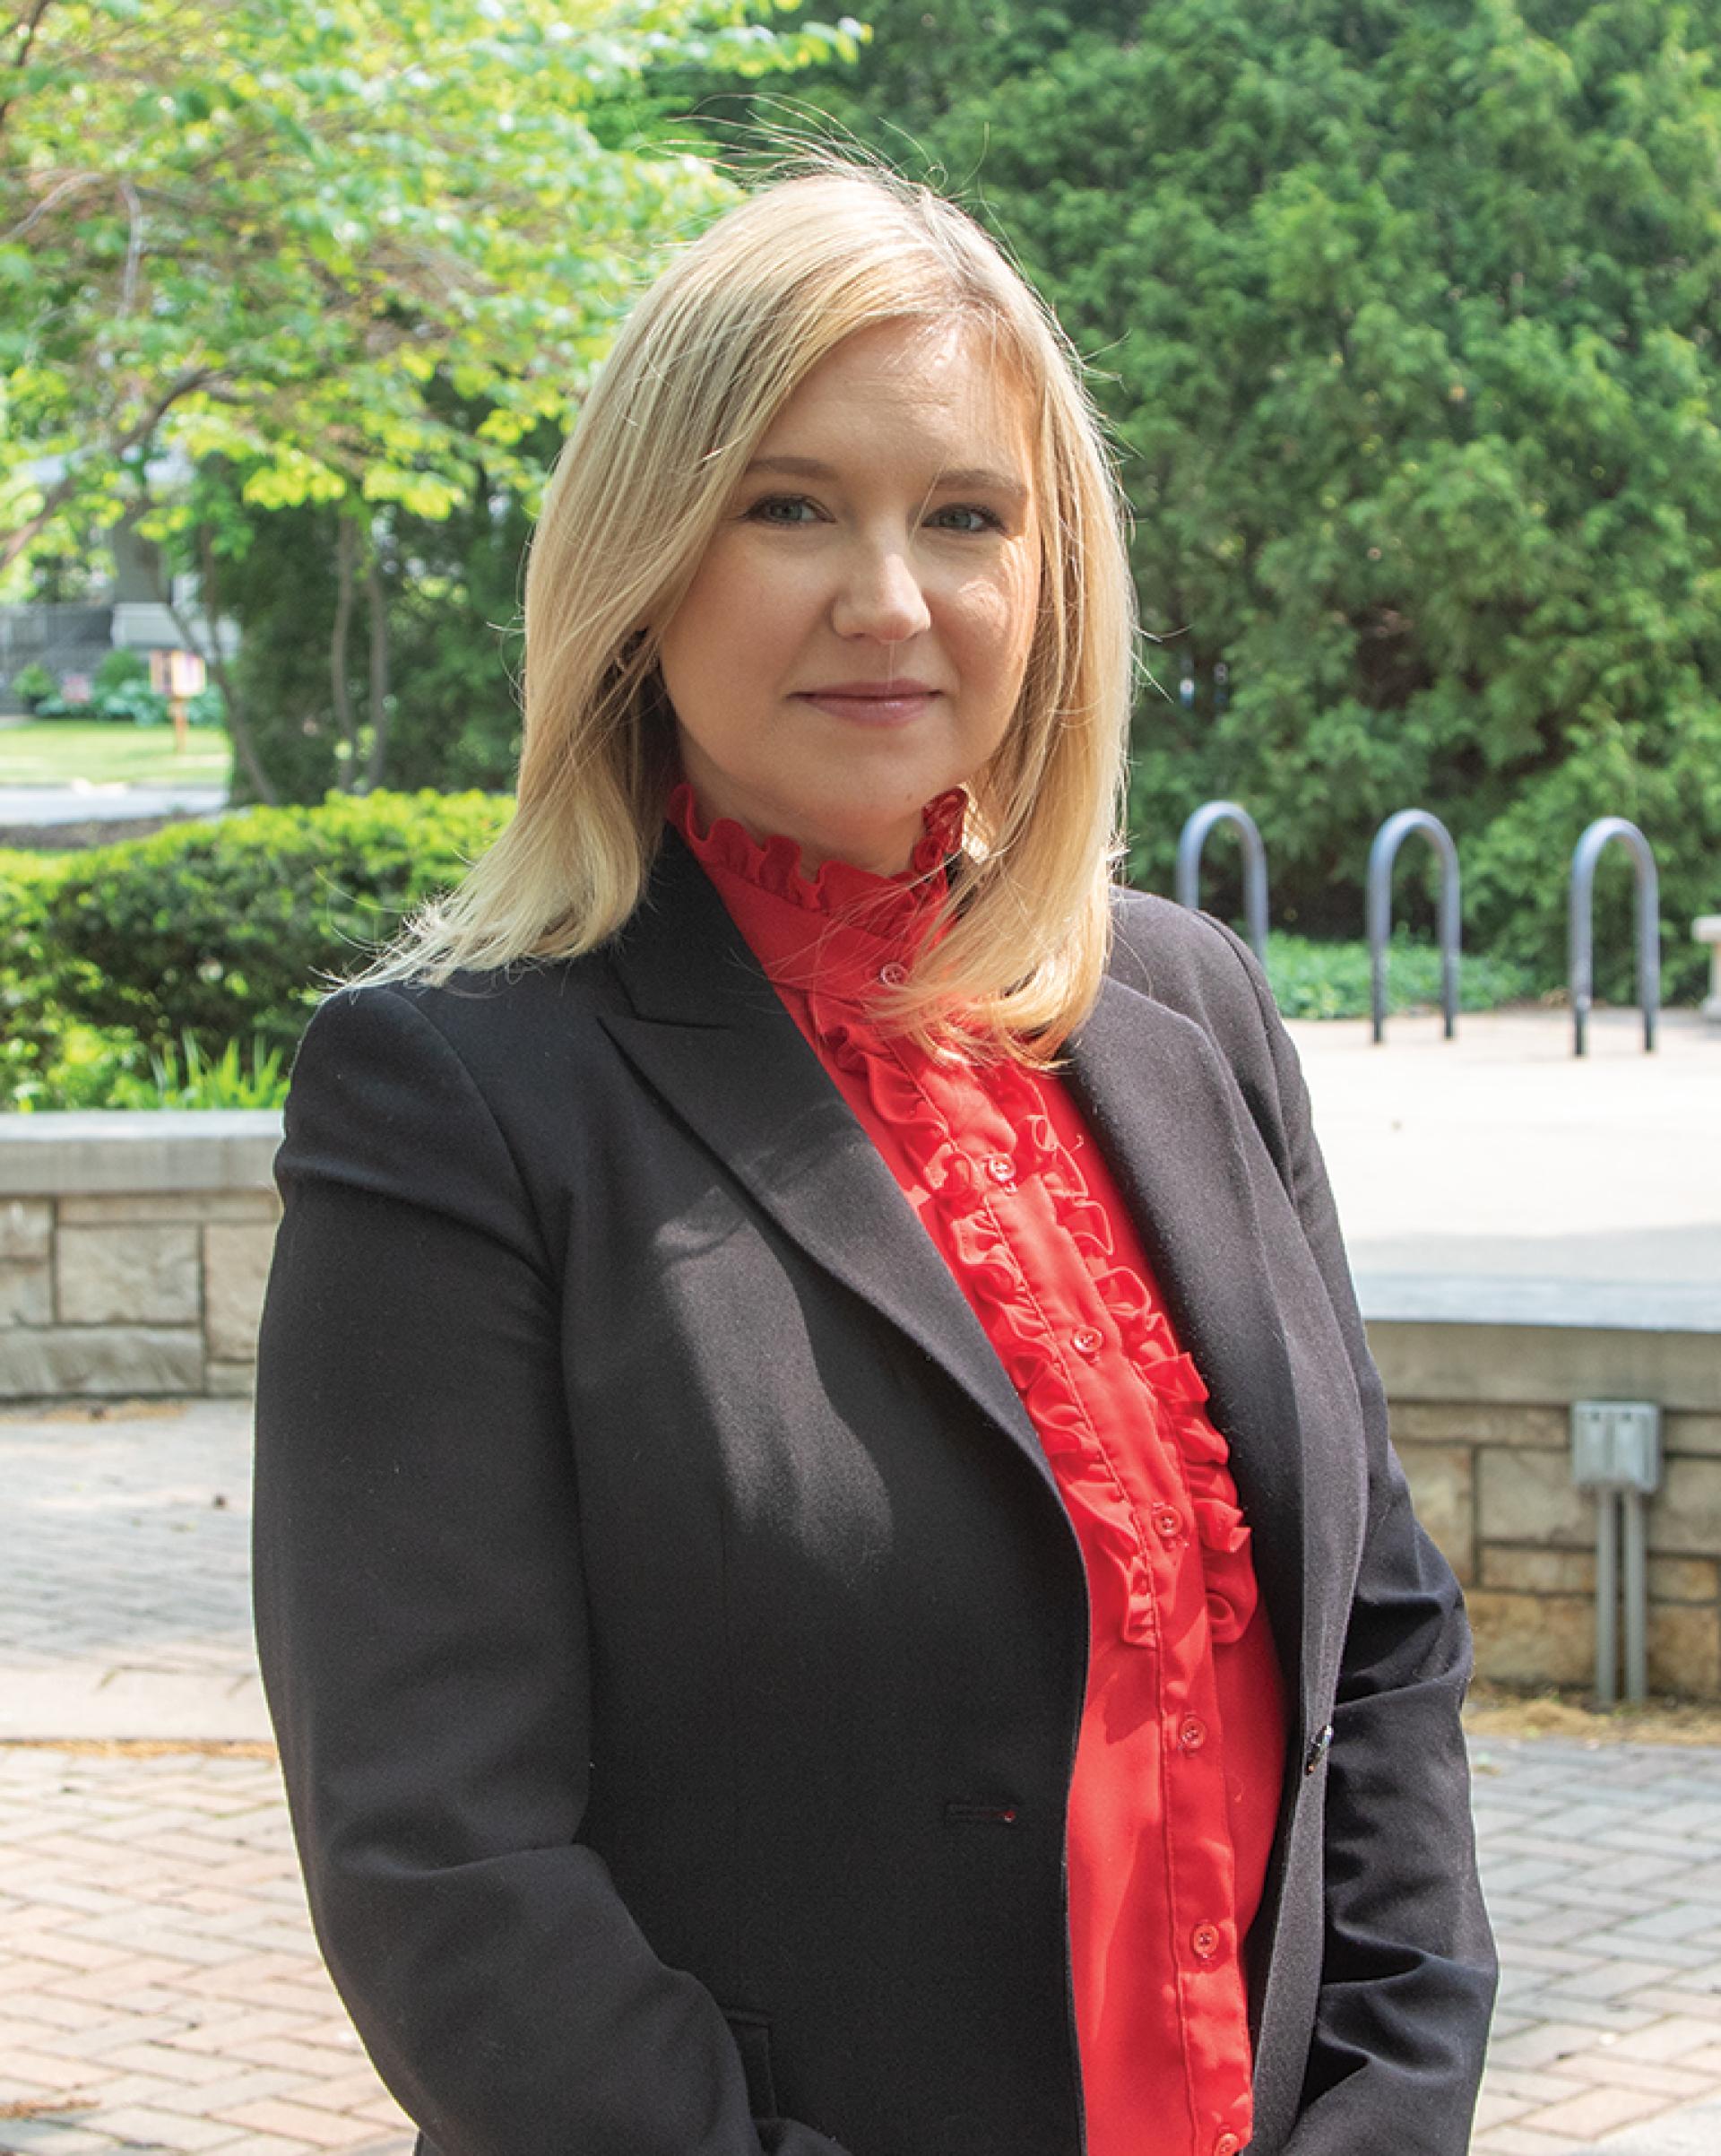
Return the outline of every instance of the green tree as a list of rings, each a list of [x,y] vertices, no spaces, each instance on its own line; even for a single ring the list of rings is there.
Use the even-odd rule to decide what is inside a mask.
[[[246,508],[330,503],[351,522],[340,558],[359,584],[373,582],[373,516],[380,505],[433,519],[471,499],[479,477],[530,502],[544,472],[524,446],[544,422],[565,426],[644,270],[667,241],[711,213],[729,192],[706,159],[636,131],[641,84],[652,68],[678,61],[753,75],[855,48],[855,26],[772,28],[739,0],[329,0],[309,8],[264,0],[25,0],[0,46],[0,561],[148,503],[141,531],[185,543],[218,605],[221,552],[243,542],[239,519],[203,523],[179,474],[213,457],[238,474]],[[265,800],[273,790],[225,682],[246,775]]]
[[[1134,868],[1164,888],[1182,816],[1215,793],[1242,798],[1267,832],[1281,916],[1319,932],[1355,931],[1368,835],[1391,810],[1418,802],[1443,816],[1461,841],[1472,935],[1561,977],[1565,862],[1585,821],[1618,811],[1642,824],[1663,862],[1671,979],[1692,990],[1701,965],[1684,923],[1721,899],[1721,4],[1641,0],[1172,0],[1127,7],[964,0],[926,28],[926,8],[879,0],[859,68],[799,79],[795,97],[910,169],[930,169],[1003,235],[1091,359],[1137,515],[1133,550],[1154,680],[1138,700]],[[1623,906],[1606,937],[1620,989],[1629,938]],[[748,108],[719,97],[700,108],[726,120]]]

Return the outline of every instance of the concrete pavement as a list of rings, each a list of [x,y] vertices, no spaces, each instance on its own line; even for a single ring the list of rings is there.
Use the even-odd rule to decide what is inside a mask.
[[[0,1416],[0,1481],[8,1532],[0,1598],[0,2150],[22,2156],[115,2156],[148,2148],[235,2156],[309,2156],[321,2149],[406,2156],[409,2130],[360,2052],[317,1960],[303,1904],[251,1656],[246,1597],[248,1405],[240,1401]],[[1476,1742],[1476,1822],[1506,1977],[1474,2156],[1714,2156],[1721,2147],[1721,1749],[1488,1738]]]
[[[1379,1048],[1362,1020],[1293,1025],[1361,1295],[1371,1320],[1433,1318],[1721,1330],[1721,1027],[1686,1009],[1663,1014],[1655,1054],[1643,1053],[1638,1013],[1614,1009],[1593,1016],[1589,1054],[1574,1058],[1569,1012],[1516,1009],[1460,1016],[1457,1040],[1445,1043],[1435,1015],[1393,1018]]]
[[[226,805],[228,787],[192,783],[148,785],[122,781],[95,781],[84,779],[56,784],[0,785],[0,828],[60,826],[107,822],[121,824],[177,815],[214,813]]]

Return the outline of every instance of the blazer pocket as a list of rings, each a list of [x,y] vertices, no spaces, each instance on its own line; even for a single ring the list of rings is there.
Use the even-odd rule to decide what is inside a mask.
[[[779,2116],[770,2053],[770,2022],[766,2016],[723,2010],[744,2067],[750,2111],[756,2118],[767,2119]]]

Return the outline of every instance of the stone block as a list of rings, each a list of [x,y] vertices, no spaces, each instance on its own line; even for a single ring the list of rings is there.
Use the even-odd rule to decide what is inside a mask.
[[[1714,1559],[1651,1556],[1648,1565],[1648,1589],[1652,1600],[1669,1604],[1715,1605],[1721,1601],[1721,1565]]]
[[[255,1392],[255,1362],[230,1363],[210,1362],[205,1366],[204,1392],[212,1398],[249,1398]]]
[[[1593,1548],[1596,1535],[1594,1499],[1572,1486],[1569,1458],[1551,1451],[1502,1449],[1484,1451],[1478,1456],[1478,1531],[1484,1544],[1510,1543],[1543,1547]]]
[[[1664,1447],[1667,1455],[1721,1456],[1721,1414],[1673,1413],[1664,1415]]]
[[[1715,1609],[1651,1604],[1647,1660],[1648,1686],[1652,1693],[1669,1693],[1683,1698],[1712,1700],[1721,1696],[1721,1613]]]
[[[0,1260],[0,1326],[50,1324],[53,1316],[50,1268],[46,1262],[27,1263]]]
[[[60,1219],[63,1225],[91,1225],[275,1220],[281,1210],[277,1191],[271,1190],[214,1190],[99,1195],[68,1195],[60,1200]]]
[[[191,1225],[61,1228],[56,1242],[59,1318],[65,1324],[155,1324],[197,1320],[202,1313],[198,1231]]]
[[[1595,1619],[1593,1600],[1587,1597],[1518,1593],[1494,1589],[1472,1589],[1466,1599],[1475,1645],[1477,1675],[1485,1679],[1514,1684],[1587,1686],[1593,1683],[1595,1672]]]
[[[1594,1596],[1595,1556],[1577,1551],[1492,1544],[1483,1546],[1480,1557],[1480,1580],[1483,1589],[1500,1589],[1525,1594]]]
[[[205,1328],[211,1358],[229,1363],[255,1360],[257,1334],[276,1231],[272,1221],[207,1225],[203,1230]]]
[[[0,1260],[30,1262],[48,1260],[51,1251],[55,1209],[50,1199],[0,1199]]]
[[[1414,1399],[1392,1403],[1391,1425],[1394,1440],[1401,1448],[1407,1443],[1458,1443],[1474,1446],[1527,1446],[1556,1450],[1570,1449],[1569,1419],[1565,1409],[1477,1401],[1434,1402]]]
[[[1401,1442],[1397,1447],[1411,1486],[1417,1516],[1461,1581],[1467,1584],[1475,1576],[1475,1518],[1473,1453],[1467,1446]]]
[[[1648,1537],[1651,1549],[1658,1553],[1721,1556],[1721,1459],[1681,1457],[1665,1460],[1663,1487],[1649,1502]]]
[[[133,1327],[57,1326],[40,1329],[13,1329],[0,1331],[0,1398],[25,1398],[200,1394],[203,1388],[203,1353],[201,1329]]]

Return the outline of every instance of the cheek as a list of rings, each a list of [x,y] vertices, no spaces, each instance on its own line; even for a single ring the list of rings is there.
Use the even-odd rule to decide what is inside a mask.
[[[976,582],[964,590],[963,613],[972,666],[1013,689],[1025,666],[1033,638],[1038,603],[1039,581],[1036,565],[1022,562],[997,576]]]

